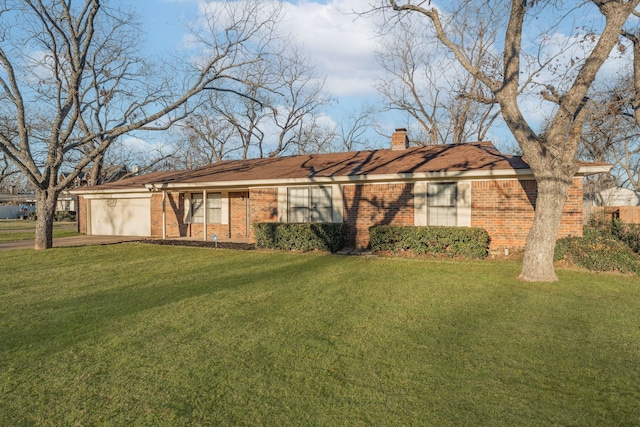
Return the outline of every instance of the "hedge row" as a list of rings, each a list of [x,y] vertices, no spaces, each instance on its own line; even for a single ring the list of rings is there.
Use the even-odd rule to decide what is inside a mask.
[[[452,257],[481,258],[487,257],[490,239],[486,230],[480,228],[464,227],[422,226],[375,226],[370,228],[371,251],[389,251],[395,253],[411,250],[413,254],[427,254]]]
[[[615,224],[612,228],[615,236],[628,245],[635,253],[640,254],[640,224],[621,224]]]
[[[632,251],[630,247],[610,233],[591,228],[586,228],[583,237],[570,237],[557,240],[554,256],[554,260],[563,260],[593,271],[613,271],[623,273],[640,273],[640,257]]]
[[[256,247],[269,249],[292,250],[300,250],[304,251],[317,250],[335,252],[343,248],[346,240],[346,224],[342,223],[255,223],[254,228],[256,243]]]
[[[56,211],[54,214],[54,221],[76,222],[76,211]],[[36,221],[37,219],[37,212],[34,211],[29,214],[29,220]]]

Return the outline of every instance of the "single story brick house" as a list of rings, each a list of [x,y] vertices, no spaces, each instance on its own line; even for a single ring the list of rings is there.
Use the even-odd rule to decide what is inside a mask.
[[[348,247],[365,248],[369,245],[369,227],[375,225],[432,225],[481,227],[489,232],[492,250],[522,249],[534,215],[537,187],[529,166],[521,157],[502,154],[489,142],[419,147],[409,147],[405,129],[399,129],[392,135],[392,149],[227,161],[185,171],[150,173],[104,185],[71,190],[78,196],[78,218],[80,231],[90,235],[135,235],[169,239],[183,237],[203,239],[253,241],[252,224],[262,222],[296,222],[319,221],[347,223]],[[612,166],[598,163],[582,163],[569,191],[559,236],[582,236],[583,212],[583,176],[607,171]]]

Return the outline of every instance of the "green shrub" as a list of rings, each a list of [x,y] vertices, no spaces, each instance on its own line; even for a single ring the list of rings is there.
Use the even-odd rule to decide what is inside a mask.
[[[75,221],[76,217],[76,212],[72,211],[56,211],[54,215],[54,220],[57,221],[68,221],[72,222]]]
[[[256,242],[256,247],[269,249],[292,250],[301,250],[305,251],[316,250],[335,252],[341,249],[344,245],[346,237],[346,224],[340,223],[256,223],[254,227]]]
[[[488,254],[489,236],[486,230],[480,228],[462,227],[427,226],[376,226],[369,228],[372,251],[389,251],[395,253],[409,250],[414,254],[427,254],[452,257],[458,256],[469,258],[483,258]]]
[[[616,222],[620,223],[617,219],[610,216],[612,215],[607,215],[602,211],[596,211],[590,215],[586,228],[597,231],[610,234],[614,232],[615,227],[617,226]]]
[[[640,225],[636,224],[629,224],[619,223],[614,230],[614,235],[627,245],[636,253],[640,254]]]
[[[583,237],[570,237],[557,240],[554,256],[555,260],[561,260],[563,259],[572,264],[578,265],[593,271],[615,271],[623,273],[640,273],[640,257],[632,251],[630,247],[612,235],[601,231],[587,228]]]

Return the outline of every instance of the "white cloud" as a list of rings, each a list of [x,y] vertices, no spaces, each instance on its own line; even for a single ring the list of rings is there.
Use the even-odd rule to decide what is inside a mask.
[[[374,21],[371,17],[358,17],[353,11],[364,11],[370,8],[369,0],[356,0],[345,2],[334,0],[323,3],[303,0],[295,2],[280,2],[284,13],[283,18],[278,27],[280,33],[291,39],[291,43],[299,44],[311,60],[320,75],[327,76],[325,89],[334,96],[369,95],[376,93],[373,87],[379,66],[375,58],[376,41],[375,36],[376,29]],[[216,15],[223,21],[228,18],[227,11],[231,9],[227,1],[207,2],[203,0],[193,0],[192,4],[197,5],[201,28],[206,28],[205,17],[207,13]],[[186,35],[183,39],[186,47],[193,47],[192,38]],[[184,0],[164,0],[168,1],[186,1]]]
[[[146,155],[151,153],[166,154],[169,152],[171,147],[167,144],[160,142],[154,142],[133,136],[127,136],[118,141],[122,148],[134,155]]]
[[[366,95],[375,93],[373,86],[379,66],[376,62],[375,55],[376,45],[374,20],[367,18],[359,18],[353,11],[363,11],[370,7],[368,0],[356,0],[348,2],[333,0],[325,4],[303,1],[287,5],[287,15],[281,26],[283,31],[292,35],[303,47],[317,66],[320,73],[327,75],[326,90],[337,96]]]

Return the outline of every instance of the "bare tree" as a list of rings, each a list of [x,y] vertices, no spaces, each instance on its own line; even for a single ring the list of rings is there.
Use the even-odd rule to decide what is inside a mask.
[[[53,217],[58,195],[83,169],[100,157],[117,138],[135,130],[165,129],[183,115],[179,110],[188,106],[188,101],[204,90],[237,92],[227,86],[227,82],[239,83],[240,69],[263,60],[275,25],[280,12],[270,3],[256,1],[228,2],[208,18],[208,31],[197,34],[196,41],[205,49],[205,55],[184,63],[185,68],[179,72],[183,85],[174,79],[151,77],[164,75],[144,71],[149,64],[140,56],[136,45],[129,42],[136,31],[131,15],[120,9],[111,8],[98,0],[69,1],[39,0],[4,0],[0,6],[0,64],[2,71],[0,78],[0,113],[15,120],[17,137],[10,133],[0,131],[0,149],[27,177],[36,188],[37,214],[35,249],[51,248]],[[60,179],[60,168],[70,162],[74,163],[72,172]]]
[[[438,39],[454,56],[465,71],[479,80],[499,105],[503,119],[524,153],[536,179],[538,189],[533,224],[526,242],[522,271],[519,278],[526,281],[557,281],[552,258],[568,190],[579,167],[575,160],[585,119],[584,108],[587,95],[600,69],[618,43],[625,24],[636,8],[640,0],[593,0],[577,6],[571,5],[565,10],[562,2],[533,2],[518,0],[507,2],[491,2],[470,0],[447,3],[447,13],[428,2],[413,3],[388,0],[385,11],[393,11],[395,16],[400,18],[407,13],[417,14],[427,20],[433,28]],[[532,37],[545,22],[533,18],[544,13],[549,17],[560,16],[565,22],[575,17],[583,19],[586,13],[600,14],[585,36],[584,54],[564,61],[550,61],[554,54],[545,52],[545,42],[551,40],[550,33],[538,40],[536,48],[532,53],[526,48],[534,44],[523,45],[523,36]],[[470,13],[458,13],[472,9],[475,15],[489,16],[487,21],[499,27],[502,37],[501,43],[494,45],[494,49],[502,53],[500,60],[480,63],[474,63],[469,41],[479,37]],[[523,88],[532,86],[542,74],[553,74],[553,79],[538,82],[545,87],[538,95],[554,107],[545,132],[536,131],[521,110]],[[556,22],[546,28],[550,31],[556,31],[560,23]],[[475,95],[476,100],[485,101],[483,97]],[[527,27],[532,21],[536,25]]]
[[[299,151],[309,141],[303,141],[309,134],[306,129],[313,124],[315,114],[328,102],[323,92],[323,80],[316,77],[311,61],[290,43],[273,49],[278,52],[261,62],[245,68],[242,88],[236,87],[235,92],[243,91],[242,101],[229,97],[230,92],[207,93],[197,110],[181,123],[190,147],[200,154],[201,161],[218,161],[229,158],[271,157]]]
[[[313,154],[328,153],[336,151],[334,146],[337,136],[335,126],[326,122],[320,117],[314,115],[303,123],[297,131],[296,154]]]
[[[221,161],[232,157],[233,153],[243,148],[234,143],[235,129],[229,122],[209,115],[211,112],[215,111],[215,105],[205,109],[199,110],[191,114],[182,122],[178,126],[180,133],[176,157],[183,167],[189,169]]]
[[[640,191],[640,128],[635,120],[632,105],[635,93],[631,79],[627,76],[615,81],[614,88],[605,87],[591,94],[586,110],[585,126],[578,155],[581,159],[598,162],[606,162],[614,164],[611,174],[599,177],[589,184],[593,191],[602,190],[618,184]]]
[[[450,53],[439,44],[432,29],[426,28],[414,19],[404,19],[388,31],[382,33],[382,46],[376,57],[387,74],[377,83],[378,90],[387,100],[387,108],[404,112],[418,125],[409,126],[412,141],[421,145],[433,145],[445,143],[459,144],[472,140],[482,141],[499,114],[495,99],[481,92],[486,91],[477,77],[462,70]],[[495,37],[495,28],[480,15],[474,14],[479,35],[469,46],[469,57],[473,66],[477,67],[484,62],[491,61],[490,49]],[[467,96],[470,94],[483,96]]]
[[[323,91],[324,81],[317,78],[310,59],[302,54],[298,47],[291,47],[284,55],[280,56],[275,68],[278,83],[270,90],[273,94],[271,103],[268,107],[272,115],[273,123],[277,130],[276,146],[269,152],[268,156],[273,157],[283,154],[293,145],[300,145],[301,134],[308,123],[319,110],[323,106],[329,102]]]
[[[380,112],[378,108],[364,104],[358,109],[346,112],[343,116],[341,121],[337,124],[335,134],[335,151],[355,151],[365,149],[373,148],[374,141],[372,141],[369,131],[377,129],[377,117]]]
[[[8,160],[1,152],[0,155],[0,188],[3,188],[3,184],[7,178],[18,173],[19,173]]]

